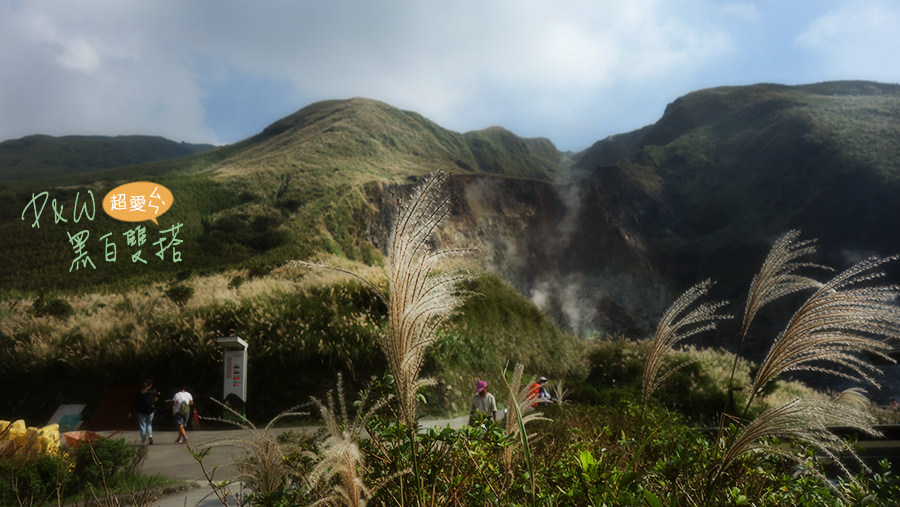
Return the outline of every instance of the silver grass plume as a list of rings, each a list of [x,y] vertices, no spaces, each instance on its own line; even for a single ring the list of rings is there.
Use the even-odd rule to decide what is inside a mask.
[[[518,406],[522,419],[523,428],[529,422],[542,420],[546,421],[550,420],[534,410],[533,404],[538,400],[532,397],[531,386],[536,381],[533,377],[530,383],[522,383],[522,377],[525,366],[521,363],[517,363],[514,369],[512,378],[508,384],[508,407],[505,419],[505,425],[506,433],[514,438],[514,443],[522,440],[517,438],[519,434],[519,427],[514,406]],[[505,470],[510,471],[512,463],[512,456],[515,444],[504,448],[503,462]]]
[[[869,258],[838,274],[830,281],[822,285],[797,311],[772,345],[754,381],[749,402],[764,389],[766,385],[782,373],[801,370],[823,372],[879,387],[873,376],[880,369],[867,360],[866,355],[871,355],[891,363],[895,362],[887,355],[892,351],[888,340],[900,339],[900,311],[894,302],[900,291],[898,285],[870,285],[886,274],[879,270],[882,265],[896,258]]]
[[[390,369],[395,379],[402,420],[409,428],[415,424],[416,392],[420,388],[433,382],[429,379],[418,379],[426,349],[436,339],[435,332],[447,317],[460,306],[468,294],[458,288],[459,284],[472,278],[466,270],[456,269],[437,271],[438,263],[448,257],[472,253],[472,249],[456,249],[433,252],[429,244],[431,237],[451,211],[453,200],[445,191],[449,178],[449,173],[439,172],[426,179],[415,191],[409,201],[401,204],[389,241],[388,261],[389,265],[388,279],[390,291],[389,297],[373,284],[353,272],[325,265],[298,261],[291,263],[308,268],[329,269],[351,275],[370,287],[389,308],[389,329],[387,334],[379,337],[379,344],[387,357]]]
[[[565,379],[560,379],[554,383],[555,385],[552,391],[553,392],[552,397],[554,402],[560,407],[565,407],[566,403],[568,403],[568,397],[571,390],[565,386]]]
[[[450,314],[463,303],[463,294],[458,288],[459,284],[472,278],[468,272],[458,269],[438,272],[437,263],[448,256],[470,253],[472,250],[445,250],[433,252],[429,244],[432,235],[450,213],[453,201],[446,191],[449,175],[439,171],[416,189],[408,202],[402,203],[389,243],[389,280],[390,288],[389,311],[390,326],[387,336],[382,339],[381,344],[395,378],[403,422],[411,428],[415,423],[417,390],[431,381],[418,378],[427,348],[436,338],[436,330]]]
[[[249,438],[223,438],[200,444],[196,449],[201,452],[217,447],[226,446],[243,448],[249,456],[237,463],[243,479],[247,486],[260,494],[270,494],[288,485],[293,472],[285,463],[285,458],[294,449],[288,449],[286,445],[279,442],[270,432],[274,425],[283,418],[308,415],[306,412],[297,412],[292,409],[282,412],[270,420],[263,428],[259,428],[241,414],[219,400],[209,398],[234,416],[235,420],[220,418],[205,418],[203,419],[228,423],[249,432]]]
[[[728,303],[724,302],[702,303],[697,304],[698,299],[706,295],[713,282],[708,279],[689,289],[675,300],[662,316],[650,345],[650,349],[645,365],[642,384],[642,403],[645,407],[651,396],[666,378],[679,369],[694,361],[689,360],[662,374],[661,371],[668,354],[677,344],[685,339],[703,332],[715,329],[719,321],[730,318],[727,314],[717,313]]]
[[[857,387],[845,389],[834,398],[834,402],[837,403],[851,406],[863,411],[868,411],[871,404],[864,389]]]
[[[734,393],[733,382],[738,360],[741,355],[743,345],[751,324],[758,312],[766,305],[782,297],[809,289],[821,287],[821,283],[814,279],[797,274],[800,269],[811,268],[830,270],[830,268],[816,264],[797,261],[802,257],[816,253],[816,240],[797,241],[801,233],[797,230],[790,230],[777,239],[767,255],[759,272],[755,274],[751,282],[746,303],[739,337],[728,385],[728,403],[722,415],[734,410]]]
[[[368,488],[359,473],[364,464],[363,456],[358,446],[359,439],[369,417],[384,405],[383,401],[367,407],[368,391],[360,402],[358,414],[353,419],[349,418],[343,389],[342,374],[337,375],[337,395],[338,403],[336,407],[333,393],[329,390],[325,402],[313,397],[312,402],[319,410],[328,432],[328,436],[321,447],[321,458],[312,469],[308,478],[310,485],[314,488],[322,484],[330,483],[336,476],[339,480],[333,487],[331,494],[312,504],[327,503],[340,503],[353,507],[364,507],[374,491]]]
[[[799,230],[791,230],[784,234],[774,243],[759,272],[752,279],[745,308],[740,336],[742,341],[746,335],[753,319],[762,307],[780,298],[794,293],[813,288],[820,287],[821,283],[814,279],[796,274],[797,270],[804,268],[830,269],[821,265],[796,261],[801,257],[810,255],[816,252],[815,240],[796,241],[800,234]]]
[[[882,434],[873,428],[874,418],[868,410],[867,404],[860,405],[859,391],[843,394],[834,400],[822,401],[812,401],[796,398],[777,408],[765,410],[754,420],[745,426],[724,451],[716,473],[721,473],[739,457],[747,453],[762,452],[783,456],[813,469],[792,453],[771,443],[770,439],[774,437],[796,439],[810,444],[837,463],[848,477],[852,475],[840,460],[841,456],[851,455],[865,470],[869,471],[850,444],[835,435],[826,428],[830,425],[850,427],[870,435],[878,437]],[[855,400],[848,404],[847,398]]]

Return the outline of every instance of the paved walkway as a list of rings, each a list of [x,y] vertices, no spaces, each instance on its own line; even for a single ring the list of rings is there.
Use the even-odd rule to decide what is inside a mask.
[[[154,431],[154,445],[148,447],[148,453],[142,464],[141,471],[147,475],[160,475],[176,481],[183,481],[185,487],[176,492],[159,498],[154,505],[158,507],[202,507],[223,506],[222,502],[216,497],[204,476],[202,467],[191,454],[186,445],[174,443],[178,434],[174,431]],[[212,447],[209,453],[203,460],[203,466],[209,472],[214,472],[213,480],[217,481],[234,480],[240,476],[234,461],[245,454],[244,448],[238,445],[225,445],[226,441],[242,441],[251,437],[249,430],[229,429],[227,430],[200,430],[187,433],[190,446],[195,449],[214,442],[221,443]],[[467,416],[451,419],[427,420],[420,421],[421,427],[447,426],[459,428],[466,424]],[[115,435],[115,438],[123,438],[130,443],[138,444],[140,440],[138,431],[124,431]],[[313,427],[293,427],[291,428],[273,428],[272,433],[276,435],[288,431],[315,431]],[[238,505],[235,501],[229,505]],[[239,491],[236,485],[233,490]]]

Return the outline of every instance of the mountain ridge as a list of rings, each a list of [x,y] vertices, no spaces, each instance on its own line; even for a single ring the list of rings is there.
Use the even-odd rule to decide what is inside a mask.
[[[243,141],[257,165],[252,168],[233,159],[220,164],[211,170],[225,176],[292,165],[304,168],[331,165],[339,169],[387,178],[398,175],[408,176],[440,169],[469,173],[482,172],[551,180],[563,173],[567,167],[566,157],[546,138],[522,138],[501,127],[494,127],[462,133],[447,130],[417,113],[399,109],[377,100],[356,97],[349,99],[323,101],[312,104],[271,124],[260,133]]]
[[[317,102],[281,119],[247,140],[184,158],[105,171],[90,182],[99,193],[129,179],[153,176],[177,195],[171,217],[183,220],[187,265],[164,268],[157,276],[172,277],[180,270],[208,271],[236,266],[269,266],[325,252],[372,264],[381,262],[391,214],[411,186],[433,170],[451,170],[459,205],[437,238],[446,244],[474,246],[486,253],[485,264],[571,329],[583,334],[624,332],[644,335],[674,295],[706,277],[723,279],[717,287],[728,300],[740,295],[774,238],[793,227],[822,240],[821,261],[839,268],[863,253],[900,253],[900,241],[883,232],[897,229],[900,210],[895,202],[900,154],[900,86],[856,81],[793,86],[766,84],[698,90],[672,101],[658,121],[635,131],[605,138],[575,156],[562,153],[546,138],[522,139],[500,126],[464,133],[450,132],[415,112],[404,111],[375,100],[358,98]],[[0,236],[21,237],[23,225],[9,209],[0,223]],[[71,246],[49,237],[39,245],[55,241],[62,266]],[[21,210],[28,192],[20,186],[13,195]],[[70,275],[68,286],[83,284],[82,275]],[[0,280],[16,280],[18,275],[0,272]],[[91,233],[103,234],[106,221]]]
[[[72,135],[58,137],[41,134],[36,134],[0,142],[0,180],[41,179],[62,177],[130,165],[176,158],[202,152],[214,148],[212,144],[197,144],[173,141],[159,136],[131,135],[109,136]]]

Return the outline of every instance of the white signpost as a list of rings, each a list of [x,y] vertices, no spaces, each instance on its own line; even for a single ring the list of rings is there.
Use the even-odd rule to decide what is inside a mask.
[[[243,415],[247,396],[247,387],[246,378],[248,357],[247,353],[248,343],[239,337],[233,336],[217,338],[217,342],[224,347],[223,400]],[[235,407],[233,403],[229,403],[234,396],[240,399],[240,407]]]

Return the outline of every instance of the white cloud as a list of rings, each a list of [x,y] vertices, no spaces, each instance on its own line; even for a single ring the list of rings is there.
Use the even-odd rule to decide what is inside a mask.
[[[755,4],[747,2],[742,2],[740,3],[734,3],[725,5],[722,9],[723,13],[731,17],[747,22],[755,22],[759,20],[760,16],[759,9]]]
[[[98,69],[100,65],[100,57],[95,49],[88,43],[82,40],[76,40],[68,43],[64,48],[58,59],[59,63],[68,68],[88,72],[90,72]]]
[[[830,79],[846,78],[859,79],[869,79],[895,82],[900,80],[896,59],[900,46],[900,4],[880,1],[859,1],[850,3],[816,18],[796,37],[795,44],[816,59],[826,77]]]
[[[177,140],[203,141],[213,138],[213,133],[203,124],[204,112],[201,105],[202,91],[196,86],[194,72],[184,63],[160,50],[164,45],[149,36],[157,27],[141,28],[142,12],[124,10],[114,2],[98,2],[76,6],[68,1],[54,4],[24,3],[0,8],[0,66],[7,70],[0,79],[0,108],[3,112],[0,133],[2,139],[35,133],[64,134],[162,134]],[[42,10],[49,5],[55,9]]]
[[[674,6],[660,0],[532,2],[512,0],[426,3],[411,0],[391,2],[262,2],[94,0],[90,2],[13,3],[0,8],[0,65],[9,70],[0,80],[0,103],[6,116],[0,126],[0,139],[32,132],[157,133],[178,139],[218,141],[205,123],[199,64],[235,69],[242,74],[291,83],[294,97],[315,99],[368,96],[417,111],[448,127],[462,130],[500,124],[515,129],[508,117],[545,129],[541,135],[565,136],[566,124],[583,124],[585,120],[552,118],[547,115],[564,110],[573,112],[612,88],[654,81],[670,83],[687,78],[733,50],[729,32],[707,20],[708,0],[689,0]]]

